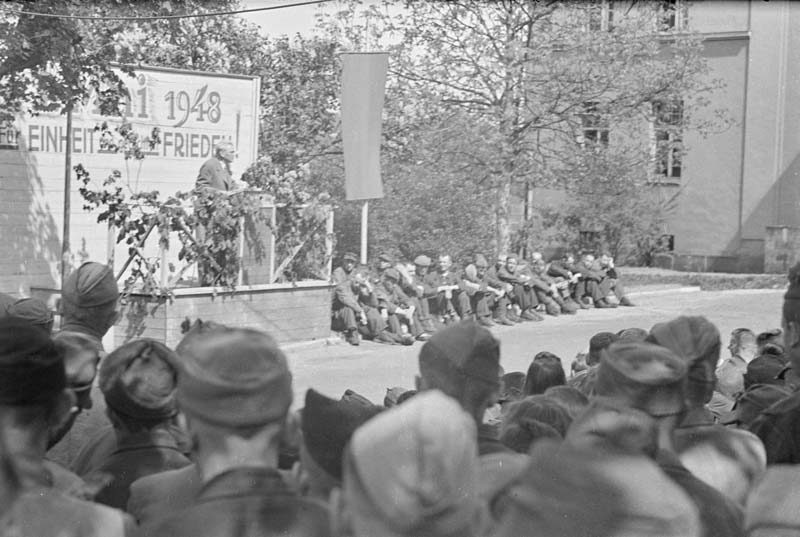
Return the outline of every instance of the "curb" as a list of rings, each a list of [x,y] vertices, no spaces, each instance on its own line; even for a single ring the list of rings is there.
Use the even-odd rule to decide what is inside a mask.
[[[692,293],[701,291],[701,286],[686,286],[684,287],[672,288],[666,289],[634,291],[627,293],[630,297],[655,296],[676,293]]]
[[[297,341],[279,345],[281,349],[285,351],[302,350],[315,347],[325,347],[342,345],[343,341],[342,338],[331,336],[329,337],[312,340]]]

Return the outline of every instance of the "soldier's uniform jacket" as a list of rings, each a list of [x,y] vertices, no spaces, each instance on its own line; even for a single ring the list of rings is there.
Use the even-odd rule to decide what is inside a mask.
[[[471,296],[478,292],[486,292],[489,288],[488,271],[485,272],[482,278],[477,276],[477,274],[477,269],[474,264],[470,264],[461,274],[461,278],[459,284],[462,290]],[[466,285],[465,282],[475,284],[479,287],[476,290],[475,285]],[[476,274],[475,278],[469,277],[469,273]],[[501,284],[498,279],[496,283]]]
[[[499,276],[499,270],[495,264],[486,270],[485,275],[485,279],[489,287],[500,290],[504,288],[504,284],[503,280]]]
[[[397,284],[391,292],[382,284],[376,288],[374,294],[377,302],[378,308],[385,308],[390,315],[394,314],[397,308],[401,308],[406,309],[409,305],[409,300]]]
[[[589,267],[581,262],[578,266],[578,270],[581,274],[581,279],[590,280],[598,282],[602,281],[606,276],[605,271],[600,267],[599,262],[595,260]]]
[[[429,272],[425,277],[421,277],[414,272],[410,274],[411,279],[410,283],[403,280],[401,287],[404,293],[409,297],[424,298],[430,298],[436,296],[437,292],[436,287],[431,285],[431,281],[426,277],[430,275]]]
[[[572,278],[575,273],[579,272],[574,266],[568,265],[566,263],[554,261],[550,263],[547,267],[547,274],[551,277],[556,278],[560,277],[568,280]]]
[[[528,285],[538,291],[541,291],[548,294],[551,290],[551,285],[555,284],[555,282],[552,278],[548,276],[546,270],[539,272],[532,268],[528,269],[522,269],[528,274],[529,278]]]
[[[321,537],[330,535],[330,523],[327,507],[321,502],[296,496],[285,483],[277,470],[265,468],[242,467],[230,470],[213,478],[201,488],[192,506],[142,527],[141,535],[148,537],[273,537],[290,535],[294,537]]]
[[[425,278],[425,281],[428,286],[434,289],[445,285],[450,286],[459,284],[461,280],[461,272],[457,267],[453,266],[445,273],[443,273],[439,270],[435,270],[428,273]]]

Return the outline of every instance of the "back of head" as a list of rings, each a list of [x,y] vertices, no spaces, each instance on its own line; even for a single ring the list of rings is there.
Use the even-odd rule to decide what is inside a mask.
[[[109,267],[95,262],[86,262],[68,276],[64,281],[62,287],[62,312],[64,316],[64,323],[78,322],[90,327],[102,336],[110,327],[115,318],[116,302],[119,297],[119,291],[115,277]]]
[[[149,429],[174,417],[178,412],[175,394],[178,374],[178,359],[176,354],[160,342],[150,339],[140,339],[125,344],[108,355],[102,364],[99,373],[100,388],[104,395],[108,408],[114,413],[114,417],[127,427],[131,432],[141,429]]]
[[[405,403],[381,413],[355,431],[346,454],[343,493],[355,535],[408,536],[443,536],[472,535],[480,512],[476,489],[478,470],[476,426],[471,416],[464,412],[457,402],[438,391],[432,390],[417,395]]]
[[[745,509],[745,528],[749,537],[779,537],[800,536],[800,497],[797,493],[797,484],[800,480],[800,467],[796,465],[776,465],[769,467],[759,483],[753,488],[748,496]]]
[[[483,413],[490,400],[499,390],[499,370],[500,352],[499,343],[488,330],[471,321],[462,321],[438,332],[425,343],[419,353],[420,389],[438,389],[459,401],[464,409],[478,421],[482,419]]]
[[[643,455],[654,459],[658,449],[657,435],[657,424],[653,418],[645,412],[628,406],[615,400],[604,397],[595,397],[585,411],[572,422],[566,436],[566,443],[587,450],[603,450],[635,455]]]
[[[686,408],[685,396],[688,367],[684,361],[667,348],[650,343],[636,343],[618,342],[605,349],[597,371],[595,390],[596,395],[608,397],[622,404],[639,409],[655,417],[675,416],[684,412]]]
[[[530,534],[534,527],[537,537],[587,536],[597,537],[700,536],[700,527],[697,509],[683,491],[660,471],[656,464],[645,457],[578,448],[565,444],[544,441],[533,447],[530,464],[515,487],[508,493],[512,504],[503,516],[495,533],[495,537],[516,537]]]
[[[609,332],[600,332],[591,337],[589,344],[589,351],[586,357],[586,365],[591,366],[596,365],[600,360],[602,351],[607,348],[613,343],[619,339],[616,334]]]
[[[380,412],[383,408],[373,405],[366,405],[350,400],[336,400],[326,397],[310,388],[306,393],[305,404],[302,413],[301,425],[303,436],[303,442],[306,452],[321,469],[336,480],[342,480],[342,460],[345,448],[355,430]]]
[[[701,407],[711,399],[716,381],[715,370],[720,354],[721,343],[719,330],[704,317],[698,316],[693,317],[682,316],[668,322],[656,324],[645,341],[660,345],[673,351],[675,355],[685,360],[688,367],[687,401],[692,408]]]
[[[64,366],[63,354],[55,345],[49,335],[42,330],[21,319],[7,317],[0,320],[0,406],[22,407],[51,404],[65,388],[67,384]]]
[[[533,395],[511,404],[504,418],[501,429],[500,439],[503,444],[520,453],[527,453],[534,443],[544,438],[563,438],[571,422],[571,418],[567,409],[557,402],[544,395]]]
[[[7,308],[6,312],[8,316],[18,318],[26,321],[33,325],[41,328],[49,333],[52,329],[54,320],[53,315],[46,303],[39,299],[35,298],[24,298],[16,301]]]
[[[502,375],[501,381],[499,401],[502,403],[509,403],[520,399],[523,395],[523,391],[526,379],[526,374],[520,371],[516,371]]]
[[[649,334],[647,330],[641,328],[634,327],[621,330],[616,334],[619,340],[624,341],[640,342],[645,340]]]
[[[245,430],[283,421],[292,402],[291,376],[285,356],[272,338],[263,332],[249,329],[232,329],[222,332],[213,332],[192,338],[182,349],[181,371],[178,380],[177,396],[180,407],[188,416],[221,429]]]
[[[762,384],[769,384],[783,387],[784,383],[781,373],[784,372],[785,364],[776,356],[768,354],[763,354],[748,363],[743,378],[744,389],[746,390],[755,385]]]
[[[556,401],[566,408],[573,420],[584,411],[589,404],[589,398],[576,388],[565,385],[559,386],[552,386],[543,393],[551,399]]]
[[[529,367],[527,374],[523,391],[524,395],[531,395],[542,394],[550,387],[566,384],[566,376],[560,358],[554,354],[547,352],[540,352],[534,358]]]

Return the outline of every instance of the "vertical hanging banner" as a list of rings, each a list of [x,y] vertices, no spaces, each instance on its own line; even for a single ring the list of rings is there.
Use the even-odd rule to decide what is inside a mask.
[[[346,187],[346,200],[363,200],[383,197],[380,162],[380,150],[384,96],[388,67],[388,52],[342,54],[342,84],[341,105]]]

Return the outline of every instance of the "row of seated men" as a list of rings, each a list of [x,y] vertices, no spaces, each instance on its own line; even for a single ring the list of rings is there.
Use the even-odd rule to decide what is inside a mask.
[[[528,263],[524,263],[515,255],[500,255],[491,267],[484,255],[478,254],[461,270],[446,253],[438,256],[438,263],[432,268],[433,260],[425,255],[416,256],[412,267],[396,262],[389,254],[381,254],[373,267],[359,266],[357,255],[345,253],[341,266],[333,270],[332,279],[336,286],[332,302],[332,329],[343,332],[349,344],[358,345],[362,338],[388,344],[411,344],[415,341],[425,341],[441,327],[463,319],[474,319],[484,327],[541,321],[544,315],[576,314],[579,309],[634,306],[626,295],[611,255],[604,254],[597,258],[592,254],[584,254],[577,263],[572,253],[546,263],[540,253],[534,251]]]

